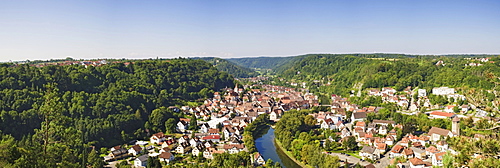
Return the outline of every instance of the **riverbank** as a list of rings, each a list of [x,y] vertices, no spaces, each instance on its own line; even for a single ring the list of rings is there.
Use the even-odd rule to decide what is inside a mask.
[[[294,162],[299,166],[303,168],[310,168],[307,166],[301,162],[297,160],[292,156],[290,152],[283,148],[281,142],[280,142],[276,139],[274,139],[275,145],[277,149],[278,150],[282,151],[288,158]]]

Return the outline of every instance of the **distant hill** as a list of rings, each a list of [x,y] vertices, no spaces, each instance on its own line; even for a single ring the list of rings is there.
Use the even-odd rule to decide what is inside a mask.
[[[210,63],[216,67],[219,71],[223,71],[228,73],[232,75],[237,78],[243,78],[254,77],[258,75],[258,73],[251,69],[250,68],[241,66],[229,61],[220,58],[212,57],[196,57],[191,59],[198,59],[203,60]]]
[[[274,69],[281,66],[286,64],[295,59],[299,58],[299,56],[294,56],[290,57],[257,57],[237,58],[233,58],[225,59],[236,64],[243,67],[249,68],[270,69]]]

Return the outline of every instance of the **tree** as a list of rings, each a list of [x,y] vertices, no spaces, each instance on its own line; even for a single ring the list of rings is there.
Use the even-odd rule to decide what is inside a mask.
[[[346,150],[356,150],[357,146],[357,144],[356,140],[354,136],[350,136],[346,139],[344,139],[344,141],[342,143],[342,147]]]
[[[196,131],[198,127],[197,123],[197,119],[196,115],[193,114],[189,124],[189,130]]]
[[[165,132],[168,134],[171,134],[175,132],[176,128],[177,120],[174,118],[170,118],[165,122],[165,126],[166,130]]]
[[[93,150],[91,151],[90,151],[88,155],[88,159],[87,159],[89,163],[89,165],[93,168],[100,168],[104,166],[104,163],[102,158],[98,155],[97,151]]]

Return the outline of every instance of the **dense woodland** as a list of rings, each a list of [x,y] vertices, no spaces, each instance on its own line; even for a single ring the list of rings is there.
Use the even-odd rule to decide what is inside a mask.
[[[88,68],[78,65],[35,67],[24,64],[19,65],[5,64],[0,64],[0,128],[1,132],[0,151],[0,167],[81,167],[81,165],[91,165],[99,167],[102,162],[102,158],[98,158],[95,152],[90,150],[94,146],[98,148],[124,143],[137,138],[145,138],[149,134],[159,131],[169,131],[172,122],[176,123],[181,114],[175,113],[167,107],[174,105],[182,105],[189,101],[193,101],[211,96],[214,92],[226,87],[234,87],[233,77],[225,72],[221,72],[205,61],[186,59],[136,61],[126,66],[122,63],[114,63],[96,67],[90,66]]]
[[[252,69],[237,65],[233,63],[223,59],[212,57],[198,57],[192,59],[200,59],[208,62],[214,65],[219,71],[223,71],[228,73],[232,75],[236,78],[245,78],[254,77],[258,75],[258,73],[253,70]]]

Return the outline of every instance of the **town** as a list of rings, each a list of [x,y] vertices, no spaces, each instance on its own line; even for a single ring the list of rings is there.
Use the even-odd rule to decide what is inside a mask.
[[[356,139],[356,151],[351,155],[326,151],[325,153],[339,157],[343,164],[357,164],[368,167],[386,167],[390,165],[396,165],[400,167],[422,167],[443,166],[443,158],[447,153],[452,154],[458,153],[445,140],[452,137],[461,136],[460,127],[461,119],[471,117],[478,119],[486,116],[485,112],[474,106],[467,104],[464,95],[456,94],[453,88],[441,87],[432,89],[430,93],[433,97],[442,96],[451,101],[450,105],[432,104],[427,91],[423,89],[413,89],[409,87],[400,92],[392,88],[372,89],[367,90],[367,96],[380,97],[384,103],[389,103],[397,107],[398,113],[409,115],[425,114],[429,120],[438,119],[451,121],[451,130],[435,127],[428,128],[428,132],[412,132],[402,135],[405,124],[390,120],[368,118],[378,113],[388,113],[386,108],[373,106],[361,107],[338,95],[331,95],[331,103],[327,105],[319,105],[318,96],[308,93],[303,88],[299,91],[293,88],[269,85],[246,85],[241,88],[227,89],[222,92],[215,92],[212,98],[205,100],[201,106],[195,107],[184,106],[180,107],[168,107],[176,112],[185,114],[191,118],[181,118],[176,125],[176,133],[170,134],[159,132],[152,134],[149,140],[136,140],[128,144],[115,146],[109,150],[109,155],[104,157],[106,161],[115,165],[117,160],[125,159],[136,167],[146,167],[148,157],[154,157],[161,161],[165,166],[184,159],[188,156],[213,159],[214,154],[228,153],[233,154],[243,151],[248,151],[243,139],[244,128],[255,120],[259,115],[266,115],[270,121],[278,122],[283,114],[292,109],[298,110],[321,106],[326,107],[330,111],[321,111],[308,114],[316,119],[316,129],[335,131],[336,137],[331,136],[322,141],[323,146],[332,142],[343,143],[350,138]],[[256,166],[264,165],[266,161],[260,153],[256,152],[252,157],[252,163]],[[485,136],[475,133],[474,137],[478,139]],[[193,122],[192,117],[199,120]],[[196,123],[195,127],[189,125]],[[470,157],[482,157],[478,155]]]

